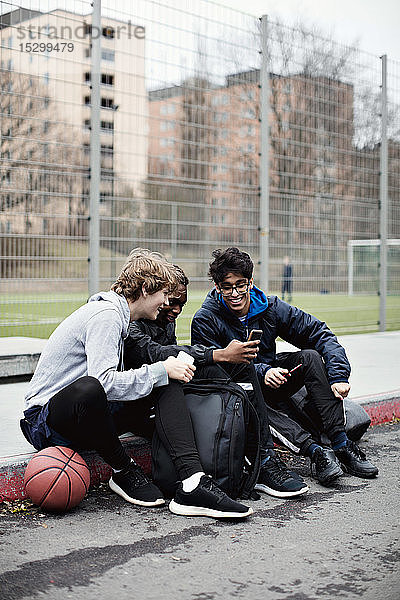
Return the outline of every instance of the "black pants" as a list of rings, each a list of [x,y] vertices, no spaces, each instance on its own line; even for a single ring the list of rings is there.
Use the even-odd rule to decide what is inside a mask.
[[[94,449],[113,469],[122,469],[129,465],[130,459],[117,436],[128,431],[150,439],[155,428],[172,459],[181,480],[202,470],[195,442],[190,416],[187,409],[181,384],[173,380],[166,386],[155,388],[150,396],[130,402],[109,403],[103,388],[97,379],[89,376],[81,378],[58,393],[49,402],[49,415],[47,421],[49,426],[72,443],[78,449]],[[155,419],[149,418],[154,407]]]
[[[319,353],[314,350],[304,350],[297,352],[279,353],[271,366],[285,368],[290,371],[301,362],[302,366],[289,377],[287,382],[276,389],[268,387],[262,382],[261,386],[268,409],[269,420],[273,435],[294,451],[305,455],[309,445],[318,439],[320,433],[325,433],[331,441],[340,433],[344,431],[345,422],[343,401],[335,397],[331,389],[323,361]],[[303,411],[292,397],[295,393],[299,391],[304,385],[308,394],[307,404],[307,414]]]

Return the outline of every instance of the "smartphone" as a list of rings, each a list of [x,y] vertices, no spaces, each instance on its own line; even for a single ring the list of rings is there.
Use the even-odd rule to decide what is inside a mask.
[[[261,338],[263,333],[263,331],[258,329],[254,329],[250,331],[247,341],[253,341],[257,340],[258,342]]]
[[[194,358],[190,355],[183,351],[180,351],[177,356],[177,359],[187,364],[191,364],[190,365],[194,363]]]

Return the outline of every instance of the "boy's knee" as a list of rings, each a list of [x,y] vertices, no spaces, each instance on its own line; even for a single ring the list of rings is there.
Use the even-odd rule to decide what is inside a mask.
[[[321,356],[316,350],[312,349],[305,349],[307,350],[302,350],[301,352],[303,359],[304,362],[309,363],[317,362],[321,363],[322,362],[322,358]]]
[[[90,407],[101,408],[103,409],[107,404],[107,397],[103,387],[97,378],[90,376],[85,376],[78,380],[75,387],[75,399],[79,401],[83,401],[86,406]]]

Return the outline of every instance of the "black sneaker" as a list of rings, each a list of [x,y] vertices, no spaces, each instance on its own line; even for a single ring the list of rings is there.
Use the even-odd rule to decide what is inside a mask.
[[[335,453],[345,471],[355,476],[363,478],[375,478],[378,474],[378,468],[368,461],[364,453],[355,442],[348,440],[347,445],[335,451]]]
[[[146,476],[140,466],[132,461],[129,467],[119,472],[113,472],[111,479],[109,481],[109,487],[127,501],[133,504],[137,505],[150,507],[164,505],[165,501],[161,492]]]
[[[211,478],[212,477],[203,474],[197,487],[192,492],[184,492],[181,483],[176,492],[174,499],[169,503],[169,510],[175,514],[187,516],[204,516],[218,518],[242,518],[251,515],[253,512],[252,508],[247,507],[238,502],[233,500],[223,492]]]
[[[341,468],[338,460],[333,450],[325,448],[321,448],[317,447],[313,453],[311,460],[311,473],[315,475],[319,482],[324,485],[328,485],[343,474],[343,470]]]
[[[296,472],[288,467],[286,463],[282,460],[278,454],[275,454],[275,460],[279,461],[282,467],[287,470],[288,475],[294,479],[303,483],[305,483],[303,478]]]
[[[255,490],[277,497],[283,498],[288,497],[295,497],[306,493],[309,489],[307,485],[299,475],[293,476],[282,461],[277,456],[272,456],[262,465],[257,483],[255,486]]]

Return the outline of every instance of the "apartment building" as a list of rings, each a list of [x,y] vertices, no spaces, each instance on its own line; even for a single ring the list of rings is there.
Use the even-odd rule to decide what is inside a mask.
[[[183,85],[150,92],[150,105],[149,178],[164,181],[184,181],[204,187],[204,203],[208,208],[210,234],[227,243],[241,243],[252,242],[257,234],[259,201],[260,127],[260,91],[259,70],[227,75],[225,85],[216,87],[202,80],[186,81]],[[276,258],[299,246],[315,245],[315,236],[338,198],[344,197],[352,176],[351,154],[353,130],[353,90],[351,85],[324,77],[307,77],[296,75],[286,77],[270,74],[271,105],[270,126],[270,208],[271,244],[276,250]],[[346,217],[347,211],[343,208],[334,215],[336,219]],[[192,129],[192,139],[184,132]],[[346,220],[346,227],[351,227],[351,220]]]
[[[84,236],[87,229],[89,178],[91,81],[91,15],[82,15],[62,10],[56,10],[46,13],[24,9],[19,9],[0,16],[2,102],[2,157],[0,166],[3,183],[1,197],[2,209],[0,225],[3,232],[31,234],[62,233]],[[128,209],[129,199],[137,196],[147,173],[147,102],[144,73],[144,29],[115,19],[102,18],[101,29],[101,214],[105,217],[124,214]],[[114,200],[119,196],[127,197],[127,202]]]

